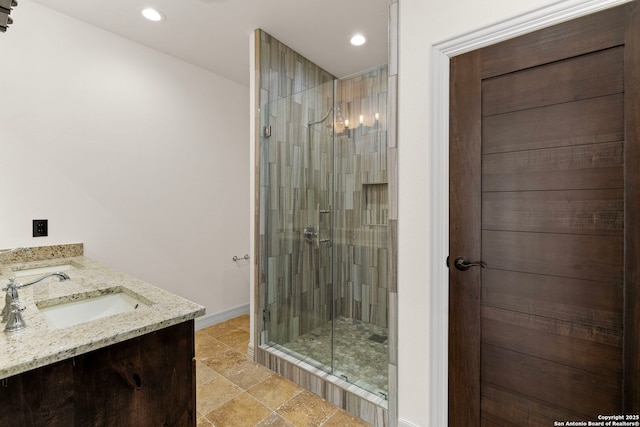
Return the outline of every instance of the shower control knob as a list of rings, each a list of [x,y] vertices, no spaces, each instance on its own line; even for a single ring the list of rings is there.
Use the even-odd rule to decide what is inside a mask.
[[[474,266],[479,266],[483,269],[486,265],[484,262],[480,261],[470,262],[467,258],[463,257],[459,257],[454,260],[454,265],[457,270],[461,271],[465,271],[469,269]]]
[[[317,237],[318,233],[313,226],[308,226],[304,228],[303,233],[304,240],[308,243],[312,243]]]

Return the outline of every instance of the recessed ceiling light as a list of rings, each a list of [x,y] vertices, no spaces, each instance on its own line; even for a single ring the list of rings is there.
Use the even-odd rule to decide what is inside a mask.
[[[366,38],[361,34],[354,34],[350,40],[351,44],[355,46],[359,46],[363,45],[366,41]]]
[[[152,8],[146,8],[141,11],[141,12],[143,16],[147,19],[151,21],[157,22],[162,21],[166,18],[165,17],[159,10]]]

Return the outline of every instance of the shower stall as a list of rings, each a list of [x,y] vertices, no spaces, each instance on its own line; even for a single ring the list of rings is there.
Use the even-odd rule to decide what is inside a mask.
[[[261,104],[259,130],[259,218],[260,240],[258,251],[258,295],[260,319],[259,346],[266,351],[276,351],[328,375],[339,383],[355,386],[386,402],[389,394],[389,342],[388,229],[389,207],[387,161],[387,67],[383,66],[345,79],[325,77],[322,82]]]

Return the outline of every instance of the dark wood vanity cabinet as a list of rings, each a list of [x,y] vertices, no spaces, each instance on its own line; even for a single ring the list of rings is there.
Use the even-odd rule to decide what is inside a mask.
[[[62,426],[66,427],[107,426],[119,427],[164,426],[196,426],[195,395],[194,320],[185,322],[138,337],[2,380],[0,386],[0,426]]]

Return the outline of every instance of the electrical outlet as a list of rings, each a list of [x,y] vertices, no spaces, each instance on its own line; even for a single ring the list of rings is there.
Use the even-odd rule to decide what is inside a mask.
[[[46,219],[34,219],[33,222],[33,237],[39,237],[48,236],[48,220]]]

